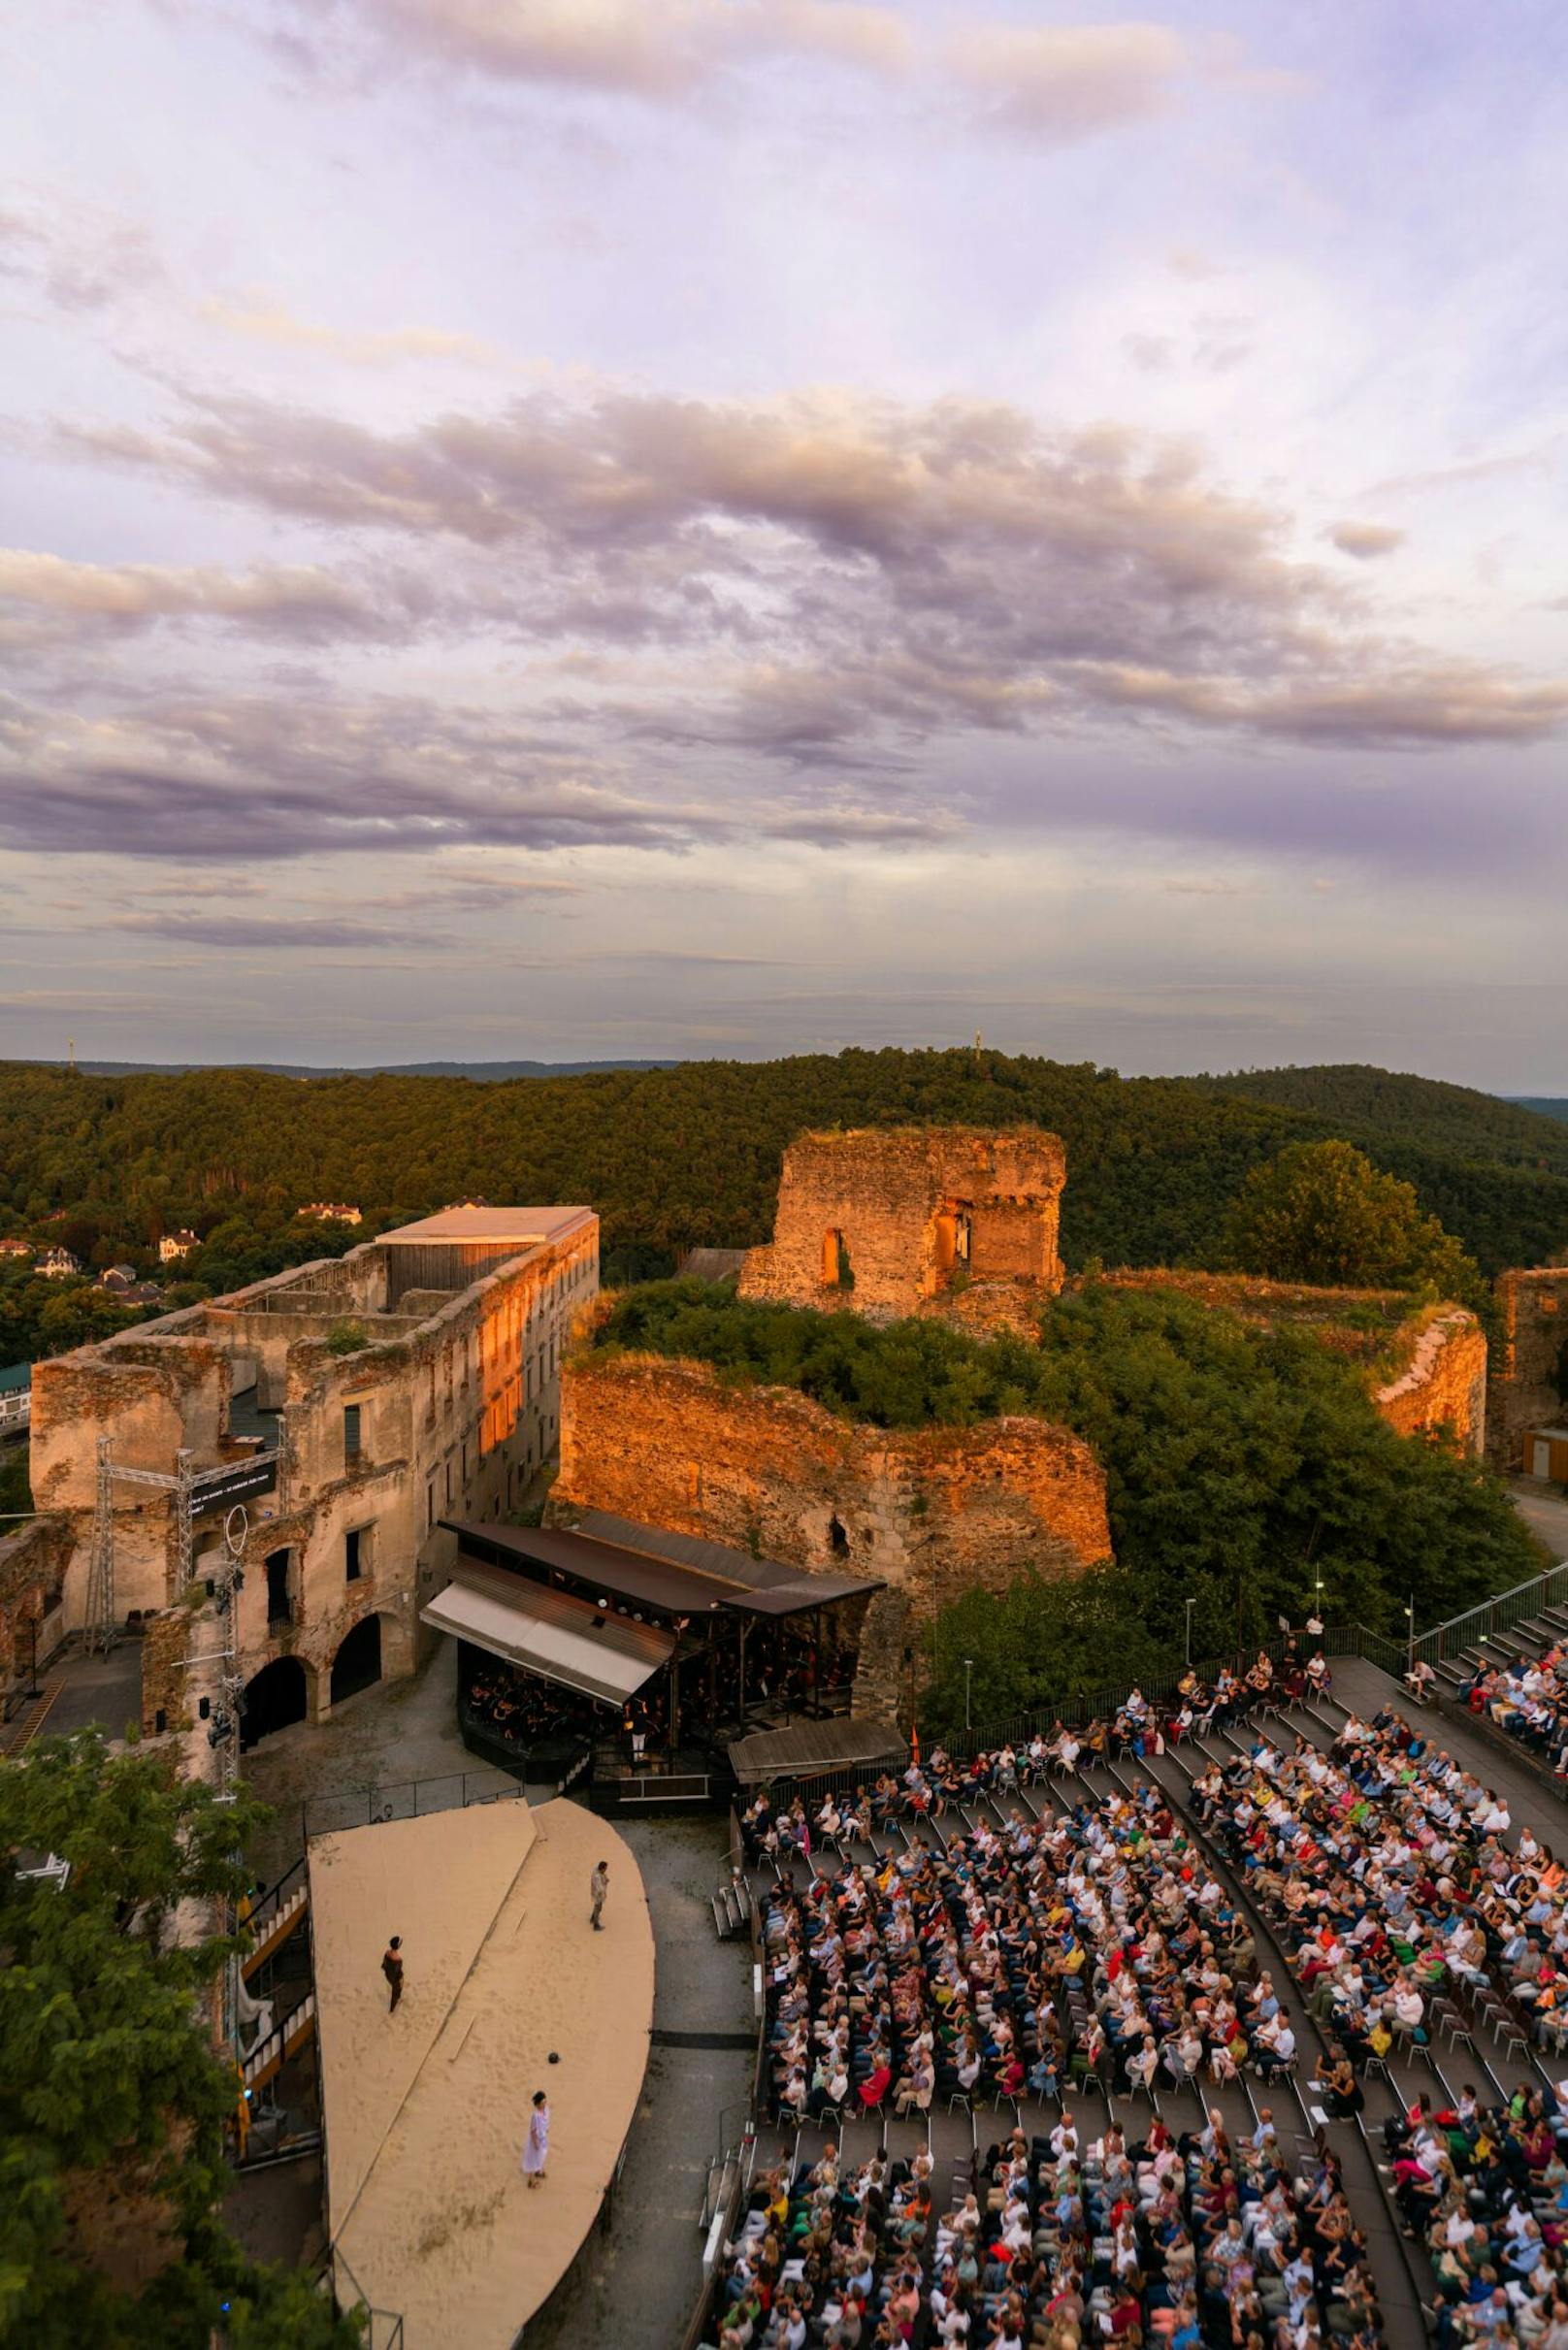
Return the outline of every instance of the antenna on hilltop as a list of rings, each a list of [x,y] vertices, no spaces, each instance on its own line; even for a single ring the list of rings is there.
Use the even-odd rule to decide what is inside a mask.
[[[74,1038],[68,1038],[68,1073],[75,1073],[76,1068],[75,1056],[75,1045]]]

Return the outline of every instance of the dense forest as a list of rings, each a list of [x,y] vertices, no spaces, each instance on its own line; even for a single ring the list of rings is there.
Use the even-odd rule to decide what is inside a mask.
[[[180,1276],[216,1291],[473,1192],[498,1201],[586,1201],[601,1212],[607,1281],[668,1274],[686,1247],[756,1243],[769,1233],[782,1148],[803,1127],[917,1122],[1036,1123],[1062,1134],[1069,1155],[1062,1241],[1068,1265],[1213,1262],[1229,1210],[1250,1170],[1290,1142],[1344,1136],[1404,1181],[1486,1272],[1549,1259],[1568,1248],[1568,1127],[1480,1093],[1372,1070],[1290,1070],[1203,1079],[1122,1079],[1113,1070],[975,1050],[886,1050],[752,1062],[698,1062],[500,1083],[406,1075],[300,1079],[238,1069],[105,1077],[32,1064],[0,1064],[0,1233],[60,1241],[92,1267],[122,1257],[145,1271],[157,1234],[188,1224],[205,1243]],[[0,1362],[72,1341],[39,1322],[52,1298],[56,1325],[72,1320],[60,1291],[18,1274],[0,1284]],[[300,1204],[343,1198],[366,1213],[361,1230],[299,1225]]]
[[[1528,1577],[1539,1565],[1531,1539],[1496,1477],[1440,1443],[1396,1436],[1373,1408],[1362,1378],[1307,1330],[1263,1330],[1170,1291],[1129,1291],[1093,1281],[1045,1309],[1038,1345],[1011,1333],[987,1341],[927,1319],[877,1327],[849,1313],[831,1315],[735,1299],[729,1286],[678,1281],[642,1286],[620,1300],[599,1334],[600,1345],[696,1357],[735,1383],[796,1387],[833,1412],[884,1425],[968,1424],[1003,1413],[1040,1414],[1084,1435],[1105,1467],[1116,1568],[1070,1588],[1071,1612],[1025,1650],[1045,1698],[1073,1686],[1084,1653],[1119,1653],[1135,1672],[1179,1656],[1191,1598],[1199,1653],[1226,1652],[1272,1636],[1279,1616],[1299,1621],[1319,1589],[1332,1620],[1402,1635],[1411,1598],[1427,1624]],[[1018,1701],[1005,1643],[987,1665],[986,1702],[997,1707]]]

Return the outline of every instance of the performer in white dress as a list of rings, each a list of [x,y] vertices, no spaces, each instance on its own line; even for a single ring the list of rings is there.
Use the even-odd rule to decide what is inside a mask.
[[[550,2111],[543,2090],[535,2093],[528,2134],[521,2157],[521,2168],[530,2190],[542,2181],[546,2174]]]

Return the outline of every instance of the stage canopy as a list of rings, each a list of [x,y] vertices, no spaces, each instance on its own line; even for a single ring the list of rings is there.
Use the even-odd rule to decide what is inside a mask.
[[[778,1730],[755,1733],[731,1742],[726,1751],[740,1785],[824,1776],[845,1770],[900,1767],[908,1756],[908,1743],[897,1728],[878,1721],[838,1716],[816,1720],[803,1720]]]
[[[566,1576],[604,1598],[693,1621],[722,1613],[762,1618],[801,1615],[884,1587],[877,1579],[846,1574],[809,1572],[693,1537],[678,1535],[596,1513],[585,1514],[577,1527],[522,1528],[441,1520],[457,1536],[464,1560],[485,1561],[513,1575],[531,1569]]]
[[[470,1642],[501,1659],[608,1705],[620,1706],[667,1664],[676,1646],[675,1635],[655,1625],[597,1610],[590,1601],[460,1558],[451,1583],[421,1611],[422,1619],[440,1631]]]

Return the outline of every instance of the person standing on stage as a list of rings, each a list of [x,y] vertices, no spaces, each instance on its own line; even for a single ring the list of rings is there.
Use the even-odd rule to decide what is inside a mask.
[[[602,1914],[607,1894],[607,1864],[602,1861],[593,1870],[590,1882],[591,1906],[591,1924],[594,1931],[602,1930]]]
[[[388,2012],[394,2012],[402,1998],[404,1985],[404,1962],[401,1952],[401,1936],[393,1935],[381,1962],[381,1970],[390,1987],[390,2003]]]
[[[527,2138],[521,2156],[521,2168],[530,2190],[546,2177],[550,2111],[544,2091],[535,2092]]]

